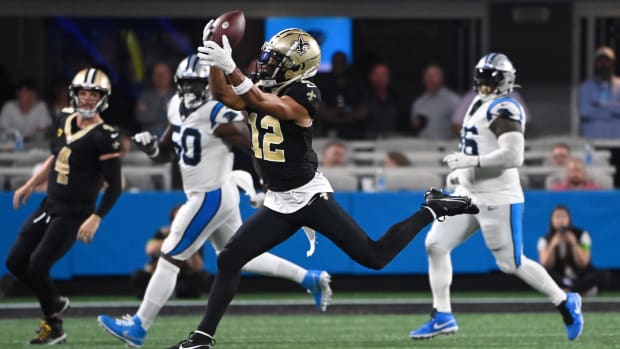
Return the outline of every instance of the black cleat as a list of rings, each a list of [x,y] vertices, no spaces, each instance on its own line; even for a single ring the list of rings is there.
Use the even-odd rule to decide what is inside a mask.
[[[62,323],[55,324],[51,324],[45,320],[41,320],[39,327],[34,338],[29,341],[29,344],[34,345],[53,345],[64,342],[66,338],[66,334],[62,327]]]
[[[460,214],[475,214],[479,213],[479,209],[475,204],[471,202],[471,198],[464,196],[452,196],[444,194],[442,191],[431,187],[425,194],[425,202],[422,206],[430,210],[436,220],[440,220],[446,216],[452,216]]]
[[[210,349],[214,348],[215,344],[215,339],[211,336],[201,331],[194,331],[190,333],[188,338],[184,340],[173,346],[166,348],[169,349]]]

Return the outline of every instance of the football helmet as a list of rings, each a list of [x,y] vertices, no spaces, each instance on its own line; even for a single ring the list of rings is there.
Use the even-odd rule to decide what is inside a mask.
[[[200,60],[196,54],[192,54],[181,61],[177,68],[174,78],[178,95],[182,100],[186,109],[194,109],[205,103],[210,97],[210,91],[208,87],[209,79],[209,66]]]
[[[512,63],[507,56],[501,53],[489,53],[480,59],[475,67],[474,76],[474,87],[479,96],[484,100],[486,100],[510,93],[515,86],[516,71]]]
[[[259,86],[267,88],[282,87],[289,84],[294,81],[302,79],[306,79],[316,75],[321,61],[321,50],[317,41],[310,34],[300,29],[294,28],[290,28],[281,31],[276,34],[268,41],[263,44],[260,56],[257,61],[257,76]]]
[[[111,84],[109,78],[102,70],[90,67],[82,70],[77,73],[73,79],[69,87],[70,98],[72,107],[84,118],[91,118],[103,111],[108,107],[108,100],[111,94]],[[80,108],[78,93],[81,90],[91,90],[99,92],[101,96],[94,108],[89,110],[89,109]]]

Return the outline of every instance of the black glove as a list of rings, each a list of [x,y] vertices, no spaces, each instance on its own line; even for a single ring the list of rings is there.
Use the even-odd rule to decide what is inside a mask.
[[[147,154],[150,158],[156,157],[159,153],[158,140],[156,136],[148,131],[144,131],[136,134],[132,136],[132,140],[139,150]]]

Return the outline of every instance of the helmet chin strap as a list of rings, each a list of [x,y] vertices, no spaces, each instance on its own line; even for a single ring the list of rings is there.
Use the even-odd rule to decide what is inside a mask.
[[[88,110],[90,109],[77,108],[76,110],[80,116],[81,117],[84,119],[89,119],[94,118],[97,114],[97,113],[96,109]]]

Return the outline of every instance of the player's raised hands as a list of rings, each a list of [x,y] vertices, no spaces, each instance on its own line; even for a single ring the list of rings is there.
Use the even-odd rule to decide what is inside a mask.
[[[236,65],[232,57],[232,49],[226,35],[222,35],[222,39],[223,47],[220,47],[215,41],[208,41],[204,43],[204,46],[198,47],[198,57],[209,65],[222,70],[226,74],[231,74],[236,69]]]

